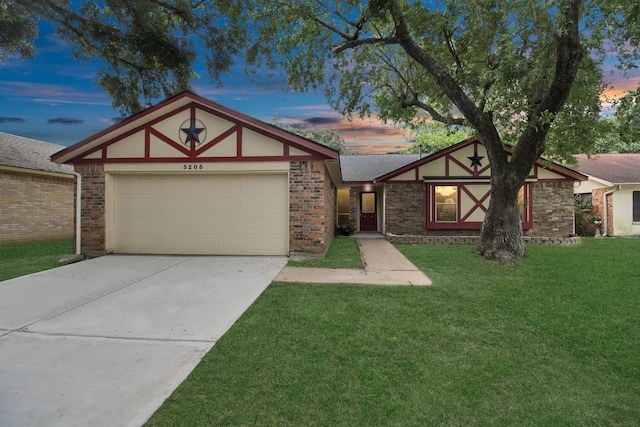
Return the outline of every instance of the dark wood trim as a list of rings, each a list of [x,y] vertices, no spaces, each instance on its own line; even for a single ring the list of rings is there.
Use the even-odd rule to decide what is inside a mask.
[[[479,199],[470,192],[466,187],[481,184],[477,182],[473,183],[455,182],[430,182],[426,184],[426,229],[435,229],[464,230],[482,229],[482,221],[465,221],[469,216],[479,208],[486,213],[487,209],[483,207],[482,203],[485,202],[491,193],[490,189],[484,196]],[[435,220],[436,210],[435,198],[433,194],[437,185],[454,185],[458,187],[457,202],[457,222],[439,222]],[[533,228],[533,183],[529,182],[524,184],[524,196],[527,203],[525,207],[522,228],[528,230]],[[473,200],[474,205],[463,217],[460,212],[462,191]]]

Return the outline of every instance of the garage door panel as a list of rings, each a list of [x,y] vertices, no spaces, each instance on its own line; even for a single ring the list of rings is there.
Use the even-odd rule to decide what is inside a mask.
[[[183,254],[288,255],[288,180],[286,174],[257,175],[114,175],[113,228],[112,238],[114,251],[124,253]]]

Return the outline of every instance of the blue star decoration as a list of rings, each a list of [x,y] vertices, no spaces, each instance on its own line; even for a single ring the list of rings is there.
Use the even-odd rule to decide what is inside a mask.
[[[201,142],[199,138],[199,134],[204,130],[204,127],[200,128],[196,127],[196,125],[195,120],[191,120],[191,122],[190,127],[186,128],[181,128],[181,131],[185,132],[186,136],[185,143],[194,140],[198,144],[202,143]]]
[[[470,168],[476,165],[482,167],[482,166],[481,162],[484,157],[485,156],[478,156],[478,155],[477,151],[474,151],[474,156],[471,156],[467,158],[472,161],[471,162]]]

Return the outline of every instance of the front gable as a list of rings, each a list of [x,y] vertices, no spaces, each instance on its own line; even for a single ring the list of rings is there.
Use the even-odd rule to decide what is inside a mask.
[[[376,179],[373,183],[382,183],[386,185],[419,184],[423,186],[425,205],[425,228],[436,230],[480,230],[489,205],[491,196],[491,168],[486,150],[483,144],[476,139],[469,139],[425,157]],[[541,159],[535,164],[520,191],[518,203],[523,229],[531,229],[533,225],[533,211],[534,185],[539,182],[566,183],[586,179],[583,175],[558,164]],[[504,146],[509,160],[512,154],[511,147]]]
[[[189,92],[185,92],[134,116],[56,154],[51,158],[58,163],[83,164],[90,163],[219,162],[284,161],[303,161],[337,159],[337,152],[329,148],[221,106]]]
[[[374,182],[404,183],[415,182],[444,181],[454,180],[459,181],[476,181],[489,180],[491,176],[491,169],[488,156],[484,145],[476,139],[469,139],[427,156],[415,162],[381,177],[377,178]],[[547,161],[543,159],[539,159],[532,169],[526,181],[575,181],[587,179],[583,175],[556,163]],[[511,147],[504,146],[509,160],[512,152]]]

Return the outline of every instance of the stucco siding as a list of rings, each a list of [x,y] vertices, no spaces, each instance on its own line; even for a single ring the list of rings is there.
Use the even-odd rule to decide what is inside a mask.
[[[613,214],[613,235],[618,236],[623,236],[640,235],[640,222],[633,222],[633,191],[640,191],[640,185],[633,186],[624,186],[619,190],[612,194]]]

